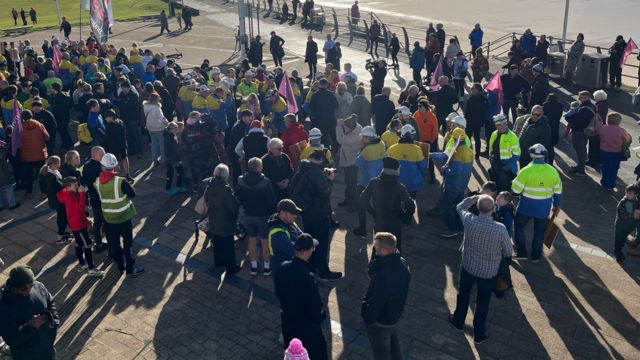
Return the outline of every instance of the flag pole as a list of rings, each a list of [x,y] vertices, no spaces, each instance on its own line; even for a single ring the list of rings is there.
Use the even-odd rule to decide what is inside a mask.
[[[79,27],[80,25],[79,36],[80,40],[82,40],[82,1],[79,2],[80,16],[80,22]]]

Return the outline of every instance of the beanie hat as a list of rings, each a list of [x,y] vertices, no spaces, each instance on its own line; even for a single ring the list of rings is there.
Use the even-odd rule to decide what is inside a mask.
[[[262,128],[262,122],[259,120],[253,120],[250,125],[250,127],[251,129],[256,128]]]
[[[391,157],[387,157],[389,156],[383,158],[383,168],[388,169],[394,170],[398,170],[400,166],[400,165],[399,161]]]
[[[290,342],[288,347],[285,352],[284,360],[309,360],[309,356],[307,351],[300,340],[294,337]]]
[[[356,116],[352,115],[350,116],[344,120],[344,125],[350,129],[355,129],[356,127],[357,122],[356,120]]]
[[[542,73],[544,70],[544,66],[542,62],[540,62],[538,63],[532,67],[532,70],[535,72]]]
[[[12,269],[9,274],[9,278],[7,282],[10,288],[20,289],[25,287],[30,284],[33,284],[35,280],[35,276],[30,266],[24,265],[19,265]]]

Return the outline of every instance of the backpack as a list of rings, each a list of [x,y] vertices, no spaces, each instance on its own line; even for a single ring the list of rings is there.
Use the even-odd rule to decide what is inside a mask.
[[[584,133],[589,137],[597,136],[597,126],[598,124],[602,124],[602,119],[599,113],[591,108],[589,107],[584,107],[586,108],[594,114],[594,115],[589,122],[589,123],[584,129]]]
[[[83,123],[78,125],[77,130],[77,137],[80,142],[88,144],[92,142],[93,142],[93,138],[88,127],[88,123]]]
[[[306,198],[306,183],[305,179],[306,175],[298,171],[293,176],[290,183],[290,187],[291,191],[290,196],[291,200],[293,200],[297,206],[304,210],[306,209],[309,204],[308,200]]]

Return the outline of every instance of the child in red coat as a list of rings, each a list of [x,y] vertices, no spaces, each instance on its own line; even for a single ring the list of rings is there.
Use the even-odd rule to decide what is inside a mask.
[[[69,226],[71,229],[75,239],[75,250],[79,265],[78,272],[82,272],[88,269],[87,275],[91,276],[103,276],[104,272],[95,268],[92,255],[92,242],[88,233],[88,222],[86,212],[86,194],[87,188],[83,186],[79,186],[78,179],[72,176],[63,178],[63,184],[64,188],[57,193],[57,198],[59,202],[64,204]]]

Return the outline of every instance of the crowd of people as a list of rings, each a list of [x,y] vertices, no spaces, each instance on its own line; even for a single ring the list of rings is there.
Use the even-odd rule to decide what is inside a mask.
[[[563,184],[553,164],[563,115],[578,159],[570,174],[583,177],[586,165],[601,169],[603,188],[614,189],[618,169],[627,154],[631,138],[620,125],[622,115],[609,111],[606,91],[583,92],[567,113],[551,90],[545,68],[544,37],[537,42],[529,29],[520,40],[501,80],[502,90],[487,90],[482,84],[488,73],[488,63],[482,52],[482,31],[478,23],[469,36],[475,56],[470,65],[456,40],[450,41],[445,52],[443,26],[429,27],[425,50],[416,42],[411,60],[414,76],[395,104],[385,83],[386,64],[382,59],[367,65],[372,78],[370,98],[349,63],[340,64],[339,42],[327,34],[324,71],[317,71],[318,46],[310,35],[304,60],[310,65],[307,85],[296,70],[286,71],[282,65],[284,40],[272,31],[270,45],[274,67],[263,64],[261,38],[252,39],[247,58],[237,67],[219,68],[205,59],[199,67],[183,68],[176,61],[133,42],[129,50],[97,42],[93,37],[75,42],[53,38],[37,49],[29,41],[0,45],[1,126],[0,131],[0,185],[10,210],[19,206],[13,190],[31,198],[36,180],[43,197],[56,214],[58,245],[74,242],[79,272],[98,277],[105,275],[93,262],[93,252],[107,248],[120,273],[135,277],[145,272],[132,255],[135,187],[138,183],[128,161],[131,155],[167,171],[162,191],[168,196],[192,192],[201,228],[212,238],[215,267],[229,275],[241,271],[234,245],[239,223],[246,234],[250,276],[272,276],[282,312],[282,334],[292,353],[307,352],[311,360],[329,358],[321,326],[326,316],[315,281],[337,281],[344,276],[329,267],[331,229],[340,226],[330,202],[336,176],[343,176],[344,195],[337,205],[359,215],[355,235],[366,237],[368,214],[373,217],[374,244],[368,270],[370,284],[362,302],[362,314],[375,359],[402,359],[396,324],[401,317],[410,284],[409,264],[402,256],[402,228],[412,224],[418,193],[425,191],[425,182],[436,183],[436,168],[442,179],[436,208],[425,210],[429,216],[441,216],[447,229],[441,237],[454,238],[464,234],[457,305],[449,320],[456,329],[462,331],[473,285],[478,286],[473,338],[478,345],[489,339],[485,326],[489,303],[498,277],[508,282],[511,260],[540,262],[548,217],[559,212]],[[17,357],[50,358],[58,318],[51,296],[28,268],[13,268],[0,305],[0,333]],[[629,187],[619,206],[616,224],[615,254],[619,263],[625,260],[621,249],[640,218],[636,187]],[[483,156],[490,160],[489,180],[476,195],[467,193],[474,162]],[[69,128],[77,124],[80,146],[90,150],[90,157],[83,165]],[[441,62],[443,69],[435,87],[427,87],[435,69],[423,80],[421,71]],[[526,247],[525,230],[531,219],[534,223],[531,250]],[[28,349],[19,345],[36,335],[42,344]],[[475,82],[469,87],[465,78],[470,67]],[[12,311],[28,302],[30,311]],[[360,16],[352,9],[352,23]],[[293,91],[281,93],[283,86]]]

